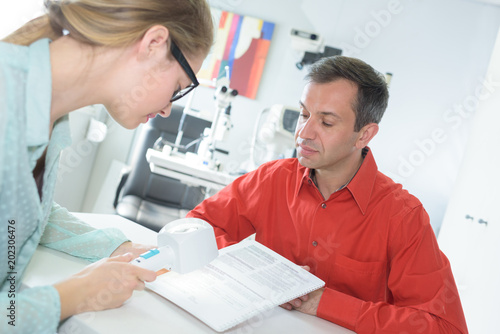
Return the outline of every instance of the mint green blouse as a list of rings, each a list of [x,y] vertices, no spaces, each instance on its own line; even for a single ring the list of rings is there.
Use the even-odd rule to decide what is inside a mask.
[[[70,144],[68,116],[57,120],[49,139],[49,131],[51,96],[51,69],[48,39],[42,39],[27,47],[0,42],[0,311],[0,333],[56,333],[60,315],[60,300],[57,290],[51,286],[34,287],[20,291],[23,273],[39,244],[82,258],[92,261],[109,256],[119,245],[127,240],[123,233],[116,229],[95,229],[81,221],[53,202],[53,194],[57,176],[59,155],[62,149]],[[47,147],[47,150],[41,201],[32,172],[38,160]],[[15,308],[15,317],[9,317],[12,313],[9,309],[14,302]]]

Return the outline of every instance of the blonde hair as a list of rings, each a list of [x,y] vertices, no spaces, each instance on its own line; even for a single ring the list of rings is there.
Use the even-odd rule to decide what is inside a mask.
[[[169,31],[170,37],[187,56],[204,56],[208,53],[213,42],[213,23],[209,5],[205,0],[45,0],[47,13],[29,22],[2,40],[6,42],[21,45],[29,45],[35,41],[44,38],[56,39],[62,36],[65,29],[71,37],[83,43],[95,46],[120,47],[128,46],[141,39],[147,30],[155,25],[164,25]]]

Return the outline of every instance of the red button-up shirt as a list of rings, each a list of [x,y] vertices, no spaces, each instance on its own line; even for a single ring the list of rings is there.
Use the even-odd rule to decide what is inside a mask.
[[[300,165],[297,159],[287,159],[270,162],[239,178],[215,195],[205,200],[187,215],[204,219],[214,226],[218,244],[221,248],[240,241],[256,232],[256,240],[297,264],[311,266],[311,272],[327,283],[317,310],[318,316],[360,333],[468,333],[459,297],[448,260],[439,248],[427,214],[419,200],[378,171],[372,152],[368,152],[361,167],[347,186],[325,199],[310,178],[311,170]]]

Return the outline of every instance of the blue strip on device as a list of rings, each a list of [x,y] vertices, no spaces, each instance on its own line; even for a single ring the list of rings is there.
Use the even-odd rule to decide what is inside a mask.
[[[155,255],[159,254],[159,250],[157,249],[152,249],[145,253],[140,255],[140,257],[145,258],[143,259],[147,259]]]

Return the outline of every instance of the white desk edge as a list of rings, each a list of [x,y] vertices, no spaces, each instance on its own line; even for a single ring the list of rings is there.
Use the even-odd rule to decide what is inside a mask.
[[[183,333],[217,333],[196,318],[174,304],[150,291],[146,290],[137,292],[121,307],[116,309],[80,314],[72,317],[63,323],[58,330],[59,334],[70,333],[107,333],[146,333],[165,332],[178,334]],[[282,332],[293,333],[354,333],[344,328],[325,320],[295,311],[288,311],[277,307],[226,332],[227,333],[278,333]],[[52,284],[65,278],[81,270],[88,263],[80,259],[39,246],[24,276],[23,285],[27,287]],[[110,215],[75,213],[76,216],[97,228],[115,227],[121,229],[133,242],[156,245],[156,233],[142,226],[116,215]]]

